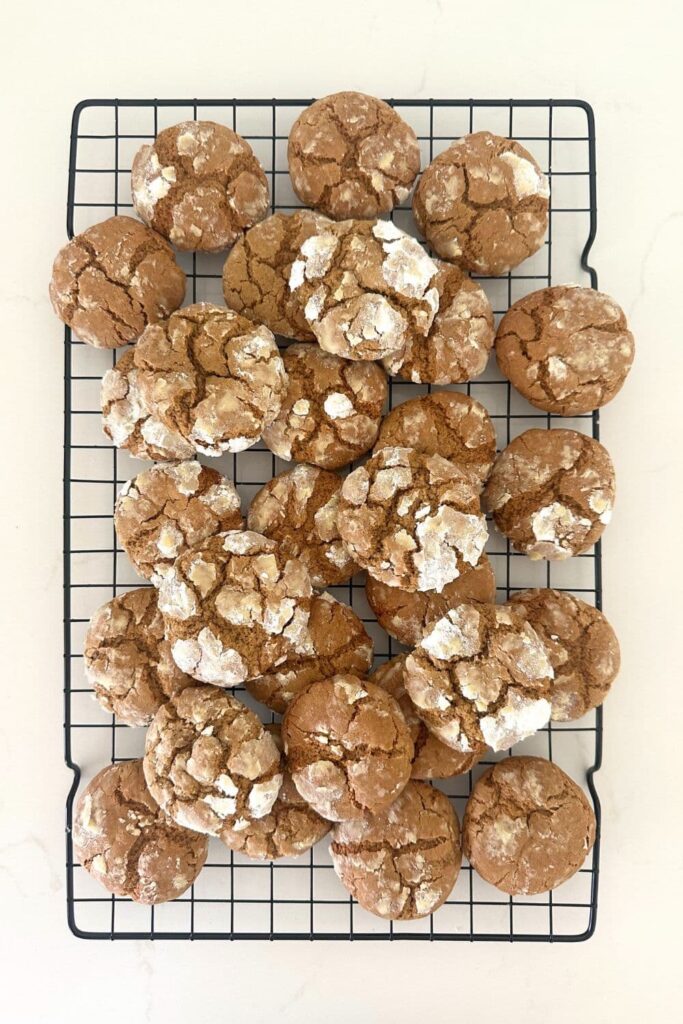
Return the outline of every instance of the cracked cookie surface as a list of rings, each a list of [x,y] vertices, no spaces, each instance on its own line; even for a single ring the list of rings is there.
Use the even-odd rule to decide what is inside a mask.
[[[459,822],[448,798],[441,792],[424,783],[411,781],[390,808],[358,820],[343,822],[335,826],[330,851],[335,869],[342,883],[364,909],[383,918],[398,920],[415,920],[434,912],[445,901],[455,885],[461,864],[461,843]]]
[[[580,787],[555,764],[537,757],[511,757],[489,768],[476,783],[467,804],[463,824],[463,850],[475,870],[488,882],[510,895],[531,895],[552,890],[576,873],[582,866],[595,840],[596,824],[594,812]]]
[[[410,778],[413,747],[410,732],[397,702],[380,687],[350,674],[342,674],[312,684],[289,704],[281,725],[287,765],[299,793],[320,815],[333,822],[362,817],[365,813],[384,810],[395,800]]]
[[[478,132],[461,138],[436,157],[422,175],[413,197],[413,213],[421,232],[438,255],[473,272],[495,275],[505,274],[541,247],[548,225],[549,193],[548,181],[531,154],[516,141],[484,132]]]
[[[54,261],[49,291],[53,308],[58,317],[71,328],[80,340],[96,347],[117,348],[135,340],[149,324],[154,324],[167,317],[182,304],[185,293],[185,274],[177,264],[170,245],[158,234],[131,217],[115,216],[91,227],[75,237],[62,248]]]
[[[587,413],[608,403],[620,390],[630,370],[634,356],[634,341],[622,310],[609,296],[589,288],[562,286],[554,286],[534,292],[517,301],[502,318],[496,336],[495,346],[498,365],[502,373],[531,404],[545,411],[567,416]]]
[[[72,834],[75,856],[89,874],[110,892],[142,904],[157,904],[180,897],[195,881],[207,857],[208,841],[206,837],[174,823],[159,807],[147,788],[140,759],[107,766],[94,777],[79,797],[74,810]]]
[[[509,539],[514,548],[534,559],[562,560],[585,551],[596,542],[611,519],[615,495],[615,473],[609,454],[601,444],[589,436],[567,429],[538,430],[532,429],[515,438],[498,456],[483,493],[483,505],[490,512],[499,531]]]
[[[264,172],[248,143],[238,134],[226,126],[210,121],[186,121],[162,130],[151,145],[143,145],[133,159],[131,181],[133,204],[141,219],[166,237],[181,250],[215,252],[227,248],[248,228],[266,216],[269,202],[268,183]]]

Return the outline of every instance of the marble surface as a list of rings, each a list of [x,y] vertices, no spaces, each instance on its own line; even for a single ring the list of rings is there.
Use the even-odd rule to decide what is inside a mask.
[[[680,194],[680,12],[675,3],[593,2],[465,5],[439,0],[426,2],[348,0],[342,8],[327,1],[206,6],[207,32],[201,35],[190,20],[201,8],[169,0],[162,4],[123,0],[111,5],[25,1],[6,10],[1,48],[5,260],[0,285],[3,331],[0,416],[5,447],[0,525],[4,572],[0,593],[4,710],[0,727],[1,805],[0,878],[4,1017],[13,1024],[119,1021],[124,1013],[137,1022],[266,1020],[376,1021],[419,1016],[440,1023],[475,1011],[510,1022],[639,1021],[646,1012],[667,1011],[682,993],[678,960],[682,832],[675,752],[681,727],[679,612],[681,472],[679,436],[683,347],[677,320],[683,204]],[[604,541],[605,607],[622,640],[624,670],[606,713],[605,755],[599,785],[605,809],[599,927],[592,942],[575,946],[256,944],[121,944],[79,942],[67,932],[64,896],[63,800],[70,776],[62,764],[61,481],[62,333],[49,308],[46,286],[52,257],[63,241],[68,128],[72,105],[84,96],[321,94],[348,86],[383,95],[580,96],[594,104],[598,129],[599,230],[592,256],[603,287],[623,303],[639,346],[631,380],[602,416],[602,437],[617,463],[618,508]]]

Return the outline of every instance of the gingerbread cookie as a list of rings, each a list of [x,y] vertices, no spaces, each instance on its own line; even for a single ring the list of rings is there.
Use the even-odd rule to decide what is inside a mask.
[[[72,239],[58,254],[54,262],[49,292],[53,308],[58,317],[71,328],[80,340],[96,347],[117,348],[135,340],[149,324],[154,324],[167,317],[182,304],[185,294],[185,275],[175,261],[172,249],[165,239],[129,216],[115,216],[89,228]]]
[[[531,429],[516,438],[499,454],[483,494],[484,507],[492,513],[497,528],[509,539],[514,548],[534,559],[562,560],[585,551],[596,543],[611,518],[615,494],[615,477],[613,464],[606,449],[596,440],[572,430],[562,429],[545,430]]]
[[[531,404],[545,411],[567,416],[587,413],[608,403],[620,390],[630,370],[634,356],[634,341],[621,308],[607,295],[589,288],[556,286],[534,292],[517,301],[501,320],[496,336],[496,356],[500,370]]]
[[[406,660],[405,685],[420,717],[434,734],[453,749],[465,752],[478,750],[483,742],[496,751],[506,749],[547,725],[550,718],[553,669],[545,646],[517,606],[464,603],[453,607],[427,631],[418,645]]]
[[[210,121],[187,121],[160,131],[153,144],[142,146],[133,160],[131,180],[133,204],[141,219],[166,237],[181,250],[217,252],[233,244],[243,231],[262,219],[268,211],[269,193],[266,175],[248,143],[229,127]]]
[[[556,888],[580,869],[595,841],[596,823],[594,812],[580,787],[555,764],[537,757],[512,757],[495,764],[476,782],[466,808],[463,824],[464,851],[472,866],[485,880],[504,892],[513,895],[533,895]]]
[[[263,441],[279,458],[311,463],[326,469],[338,468],[358,458],[371,448],[376,439],[388,390],[386,375],[379,365],[371,362],[351,362],[323,351],[317,346],[297,344],[288,347],[282,355],[288,382],[280,413],[263,432]]]
[[[541,247],[548,225],[549,193],[548,180],[530,153],[517,142],[484,131],[465,136],[436,157],[422,175],[413,197],[413,212],[420,230],[438,255],[474,272],[493,275],[505,274]]]

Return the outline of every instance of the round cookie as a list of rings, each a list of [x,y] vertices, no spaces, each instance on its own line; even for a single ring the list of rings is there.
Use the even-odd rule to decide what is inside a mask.
[[[589,288],[566,286],[554,286],[536,291],[517,301],[501,319],[495,342],[497,362],[502,373],[532,405],[545,411],[567,416],[587,413],[606,404],[619,392],[630,370],[634,356],[634,341],[621,308],[607,295]]]
[[[470,471],[483,487],[495,460],[496,448],[496,436],[494,426],[484,406],[466,394],[441,391],[403,402],[394,408],[383,420],[374,451],[389,447],[409,447],[428,455],[439,455]]]
[[[541,247],[548,226],[549,192],[548,180],[531,154],[517,142],[485,131],[465,136],[436,157],[422,175],[413,197],[413,213],[421,232],[438,255],[468,270],[487,275],[504,275]]]
[[[371,681],[386,690],[398,702],[410,731],[414,746],[414,753],[411,769],[411,779],[444,779],[468,772],[477,764],[486,749],[483,744],[476,750],[469,752],[457,751],[443,743],[428,730],[426,726],[417,715],[411,700],[405,688],[405,668],[406,654],[400,654],[381,665],[371,677]]]
[[[317,345],[293,344],[284,351],[283,360],[288,382],[280,413],[263,432],[263,441],[279,458],[301,462],[308,462],[326,469],[336,469],[353,461],[370,449],[376,440],[388,391],[386,375],[380,366],[372,362],[352,362],[322,351]]]
[[[118,539],[137,571],[157,586],[172,567],[177,555],[213,535],[229,530],[239,530],[243,525],[239,496],[233,483],[214,470],[205,467],[195,460],[158,464],[142,472],[125,484],[117,498],[114,510],[114,525]]]
[[[551,695],[552,721],[573,721],[603,703],[620,668],[620,650],[616,634],[602,612],[571,594],[551,589],[524,590],[513,596],[511,602],[522,609],[528,620],[545,645],[554,671]]]
[[[142,146],[133,159],[131,181],[133,204],[141,219],[166,237],[180,250],[217,252],[233,244],[243,231],[265,217],[269,204],[269,193],[266,175],[248,143],[229,127],[210,121],[187,121],[160,131],[153,144]]]
[[[71,328],[81,341],[100,348],[117,348],[135,340],[149,324],[154,324],[167,317],[182,304],[185,294],[185,274],[175,261],[172,249],[165,239],[131,217],[115,215],[77,235],[61,249],[54,261],[49,291],[53,308],[58,317]]]
[[[420,149],[415,133],[393,108],[378,98],[354,91],[346,91],[329,95],[314,102],[300,114],[290,131],[288,145],[288,166],[293,189],[304,204],[317,208],[336,220],[348,218],[370,219],[389,212],[407,197],[420,169]]]
[[[482,554],[476,565],[463,564],[461,573],[455,580],[445,585],[441,592],[409,592],[401,588],[390,586],[367,575],[365,588],[367,600],[381,627],[401,643],[413,647],[419,642],[427,629],[446,614],[451,607],[462,602],[495,602],[496,584],[493,568],[486,555]]]
[[[435,912],[446,900],[454,887],[461,865],[461,843],[459,822],[447,796],[423,782],[410,782],[388,810],[338,824],[334,829],[330,850],[335,870],[344,886],[364,909],[383,918],[397,920],[415,920]]]
[[[96,775],[81,794],[74,809],[72,832],[74,855],[89,874],[113,894],[147,905],[160,903],[177,898],[193,884],[206,860],[208,849],[208,838],[176,824],[162,812],[147,788],[140,759],[108,765]]]
[[[465,752],[478,750],[483,742],[496,751],[506,749],[547,725],[550,718],[553,669],[543,642],[527,621],[521,609],[515,606],[462,603],[451,608],[445,616],[434,624],[406,660],[405,685],[419,716],[433,733],[453,749]]]
[[[245,683],[246,688],[255,698],[275,712],[283,714],[291,702],[312,683],[340,674],[349,674],[364,677],[371,668],[373,657],[373,643],[362,622],[353,610],[326,592],[312,598],[306,637],[276,670],[259,676]]]
[[[478,376],[485,370],[494,341],[494,320],[491,305],[482,287],[470,278],[459,267],[435,261],[438,271],[433,283],[439,298],[437,312],[426,338],[410,337],[404,351],[383,361],[387,371],[409,381],[442,385],[465,382]]]
[[[225,300],[229,307],[256,323],[263,324],[276,334],[301,341],[315,341],[315,336],[308,325],[298,301],[289,289],[291,266],[303,242],[312,235],[320,232],[328,222],[324,217],[309,210],[298,210],[291,214],[276,213],[250,229],[233,246],[224,265],[222,280]]]
[[[596,821],[593,810],[580,787],[556,765],[539,757],[511,757],[490,767],[475,784],[467,804],[463,824],[463,841],[464,851],[473,868],[488,882],[509,895],[533,895],[554,889],[573,875],[580,869],[595,841]]]
[[[187,550],[177,558],[172,568],[162,579],[159,591],[159,607],[164,617],[166,635],[176,664],[195,679],[225,687],[232,687],[267,672],[283,662],[297,648],[306,642],[312,590],[309,575],[303,564],[282,554],[275,542],[250,531],[233,531],[215,535]]]
[[[150,587],[137,589],[112,599],[96,611],[90,621],[83,647],[86,676],[93,687],[95,696],[105,710],[116,715],[120,722],[133,726],[147,726],[163,703],[186,686],[195,684],[174,663],[168,642],[164,638],[163,619],[158,609],[157,592]]]
[[[281,754],[273,738],[254,713],[234,697],[213,686],[189,687],[161,707],[149,727],[145,744],[144,773],[150,791],[163,810],[178,823],[199,832],[220,836],[223,829],[247,827],[249,822],[269,815],[283,782]]]
[[[299,794],[322,816],[331,821],[339,821],[362,817],[367,812],[376,813],[386,809],[402,791],[410,777],[413,748],[410,732],[397,702],[380,687],[348,673],[313,683],[290,703],[283,719],[282,732],[287,764]]]
[[[305,239],[291,267],[289,287],[323,350],[349,359],[374,360],[403,353],[412,337],[425,339],[437,312],[439,298],[434,282],[438,268],[417,241],[388,221],[349,220],[328,224],[321,232]]]
[[[264,430],[277,416],[287,383],[283,364],[272,334],[267,328],[254,324],[230,310],[206,303],[199,303],[183,308],[164,322],[147,329],[139,340],[134,355],[142,397],[151,413],[168,428],[188,441],[197,451],[210,456],[242,451],[256,443]]]
[[[501,533],[508,538],[514,548],[534,559],[562,560],[585,551],[596,543],[611,518],[615,494],[615,473],[609,454],[601,444],[590,437],[572,430],[562,429],[545,430],[531,429],[514,439],[499,455],[484,490],[482,501]]]
[[[462,574],[466,565],[473,566],[479,562],[488,536],[484,517],[479,510],[478,489],[467,472],[438,455],[425,455],[410,448],[391,447],[380,450],[363,465],[347,476],[342,486],[338,514],[338,526],[342,539],[355,560],[380,582],[409,591],[440,591]]]

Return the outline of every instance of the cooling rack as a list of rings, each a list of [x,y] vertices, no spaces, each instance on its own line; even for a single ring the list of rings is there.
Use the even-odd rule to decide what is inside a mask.
[[[116,541],[111,510],[121,485],[146,465],[111,447],[100,430],[99,379],[120,355],[83,345],[65,328],[64,535],[65,759],[74,774],[66,805],[67,920],[74,935],[90,939],[358,940],[583,941],[593,934],[596,922],[600,841],[600,806],[594,780],[602,754],[602,709],[576,722],[552,724],[512,750],[551,758],[587,788],[598,819],[598,839],[584,868],[554,892],[534,897],[506,897],[478,877],[465,862],[449,900],[433,916],[417,922],[385,922],[366,913],[345,893],[332,869],[325,841],[301,858],[270,863],[251,862],[212,839],[207,864],[189,892],[173,902],[152,909],[106,894],[73,859],[71,835],[73,805],[78,789],[107,763],[141,756],[145,731],[120,725],[94,701],[83,670],[82,644],[89,616],[102,602],[142,584]],[[581,100],[390,99],[420,138],[423,167],[455,138],[483,128],[518,140],[532,152],[551,179],[550,225],[545,246],[512,273],[502,278],[479,277],[499,318],[518,297],[552,283],[576,282],[597,287],[597,274],[587,261],[596,231],[595,129],[592,108]],[[228,124],[249,140],[269,177],[272,210],[289,211],[300,205],[289,184],[286,157],[287,134],[294,120],[312,100],[97,99],[79,102],[72,119],[68,182],[67,229],[69,237],[111,214],[131,211],[130,170],[133,153],[160,130],[183,119],[211,119]],[[495,569],[499,601],[528,586],[553,586],[601,606],[601,547],[562,563],[536,563],[514,552],[494,530],[487,550]],[[496,424],[499,448],[531,426],[552,427],[558,418],[534,410],[499,375],[493,360],[482,377],[460,388],[484,403]],[[209,462],[234,479],[245,506],[262,484],[287,466],[261,446]],[[223,257],[180,254],[179,261],[188,275],[187,301],[222,301],[220,281]],[[330,592],[356,609],[375,641],[377,664],[403,649],[378,627],[364,597],[362,578]],[[486,759],[472,773],[436,784],[449,795],[460,818],[473,782],[485,767],[509,752]],[[431,388],[395,380],[390,382],[390,408]],[[599,437],[598,413],[560,420],[562,425]],[[418,234],[407,204],[392,215],[399,226]],[[241,698],[256,707],[247,693],[238,691]]]

